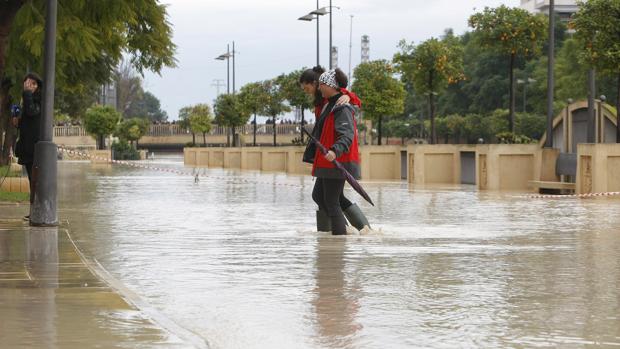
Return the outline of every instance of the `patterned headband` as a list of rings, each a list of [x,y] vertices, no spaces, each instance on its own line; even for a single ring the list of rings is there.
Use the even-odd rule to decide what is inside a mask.
[[[331,87],[335,89],[338,89],[339,87],[336,80],[336,71],[334,70],[330,70],[328,71],[323,73],[319,78],[319,83],[322,83]]]

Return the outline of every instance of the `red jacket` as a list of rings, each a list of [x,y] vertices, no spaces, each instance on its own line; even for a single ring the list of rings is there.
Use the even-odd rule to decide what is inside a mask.
[[[320,139],[320,143],[336,153],[337,159],[353,177],[360,179],[360,159],[358,145],[358,133],[353,108],[349,106],[335,106],[324,121]],[[333,163],[327,160],[319,149],[317,149],[314,160],[312,173],[314,177],[329,178],[344,178],[339,169],[337,169]]]
[[[349,104],[354,105],[359,108],[361,108],[362,103],[358,96],[354,93],[343,88],[341,88],[340,91],[343,95],[346,95],[350,97],[350,99]],[[315,112],[315,119],[318,120],[324,107],[328,102],[328,98],[323,98],[323,102],[320,106],[315,106],[314,114]]]

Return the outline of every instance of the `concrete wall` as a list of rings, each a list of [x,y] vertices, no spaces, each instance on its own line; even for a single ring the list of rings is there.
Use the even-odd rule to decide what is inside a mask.
[[[476,152],[476,145],[461,145],[439,144],[437,145],[412,145],[407,148],[408,156],[408,181],[416,185],[435,184],[459,184],[461,181],[461,152]]]
[[[7,192],[18,192],[29,193],[30,191],[28,177],[7,177],[2,183],[0,187],[1,190]]]
[[[285,147],[252,147],[230,148],[184,148],[184,161],[186,165],[200,167],[234,168],[248,170],[254,170],[291,173],[292,174],[311,174],[311,165],[302,162],[304,147],[289,146]],[[397,180],[401,178],[400,146],[365,146],[360,148],[362,178],[366,180]]]
[[[541,163],[542,155],[542,151],[537,144],[517,144],[513,145],[503,144],[492,144],[490,145],[478,145],[476,148],[476,164],[477,184],[479,189],[494,190],[520,190],[518,191],[530,190],[528,182],[531,180],[540,180],[542,169]]]
[[[577,193],[581,194],[588,193],[613,192],[620,191],[620,144],[580,144],[578,146],[577,183]]]
[[[501,190],[532,191],[528,182],[532,180],[555,181],[559,180],[555,174],[555,165],[559,150],[555,149],[541,149],[538,144],[508,145],[497,144],[487,145],[411,145],[405,148],[398,146],[360,146],[362,180],[401,180],[401,171],[405,170],[408,182],[418,185],[437,184],[457,185],[462,183],[462,170],[471,167],[471,154],[475,153],[475,183],[480,190]],[[310,174],[311,166],[302,162],[303,147],[290,147],[209,148],[184,148],[185,164],[189,166],[235,168],[253,170],[285,172],[296,174]],[[405,150],[407,161],[401,163],[401,154]],[[470,157],[463,162],[462,156],[465,152]],[[616,166],[612,159],[610,167]]]

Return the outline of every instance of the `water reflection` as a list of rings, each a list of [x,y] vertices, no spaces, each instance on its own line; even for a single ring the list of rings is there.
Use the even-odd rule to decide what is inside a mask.
[[[0,232],[0,272],[0,292],[2,296],[1,307],[4,326],[0,326],[0,338],[2,338],[2,346],[10,347],[23,347],[56,348],[57,329],[55,321],[57,316],[56,301],[56,290],[59,276],[58,263],[58,228],[31,228],[22,234],[5,232]]]
[[[208,339],[214,348],[298,348],[535,347],[584,347],[599,344],[620,346],[620,249],[618,199],[572,200],[529,200],[514,194],[460,190],[451,187],[415,188],[403,183],[364,183],[366,189],[377,203],[377,208],[358,202],[373,224],[384,234],[339,239],[313,233],[315,207],[310,197],[313,182],[310,177],[216,169],[202,170],[211,177],[194,184],[193,178],[120,167],[91,168],[90,164],[61,163],[61,217],[69,220],[79,245],[120,280],[170,318]],[[158,166],[183,168],[180,157],[177,161],[163,161]]]
[[[316,271],[315,276],[316,280],[315,297],[313,304],[318,335],[318,341],[323,347],[332,348],[351,348],[357,333],[362,326],[356,321],[356,316],[359,309],[358,296],[353,288],[348,287],[345,277],[345,253],[347,241],[345,238],[338,238],[322,237],[317,239]]]

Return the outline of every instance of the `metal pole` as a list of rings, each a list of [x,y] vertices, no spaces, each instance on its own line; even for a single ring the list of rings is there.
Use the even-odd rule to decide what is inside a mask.
[[[329,15],[329,23],[330,21],[329,30],[329,56],[329,65],[330,71],[332,68],[332,14],[333,10],[332,5],[332,0],[330,0],[329,7],[330,8]]]
[[[318,13],[316,16],[317,25],[317,29],[316,48],[317,64],[316,62],[317,67],[320,66],[320,52],[319,39],[320,35],[319,34],[319,22],[320,16]],[[317,0],[317,12],[319,9],[319,0]]]
[[[553,111],[554,89],[554,50],[555,40],[554,35],[555,23],[554,0],[549,0],[549,34],[548,57],[548,76],[547,99],[547,135],[545,143],[545,148],[553,148]]]
[[[36,226],[58,226],[57,209],[57,146],[52,142],[53,136],[53,122],[55,75],[56,41],[57,11],[57,0],[47,0],[47,8],[45,34],[45,59],[43,112],[40,132],[41,140],[35,144],[35,152],[33,170],[33,181],[34,199],[31,207],[30,224]]]
[[[596,72],[594,69],[590,69],[588,73],[588,84],[589,88],[588,101],[588,111],[587,134],[587,143],[595,143],[595,111],[594,102],[596,90],[595,82]]]
[[[351,77],[352,53],[352,40],[353,20],[354,15],[350,15],[350,34],[349,53],[349,66],[348,75],[349,81],[351,81]]]
[[[230,94],[230,46],[228,43],[227,48],[227,54],[226,58],[227,64],[227,94]]]
[[[235,43],[233,40],[233,49],[232,53],[233,67],[233,79],[232,77],[233,83],[233,94],[237,93],[236,92],[235,81],[235,57],[236,53],[235,48]]]

